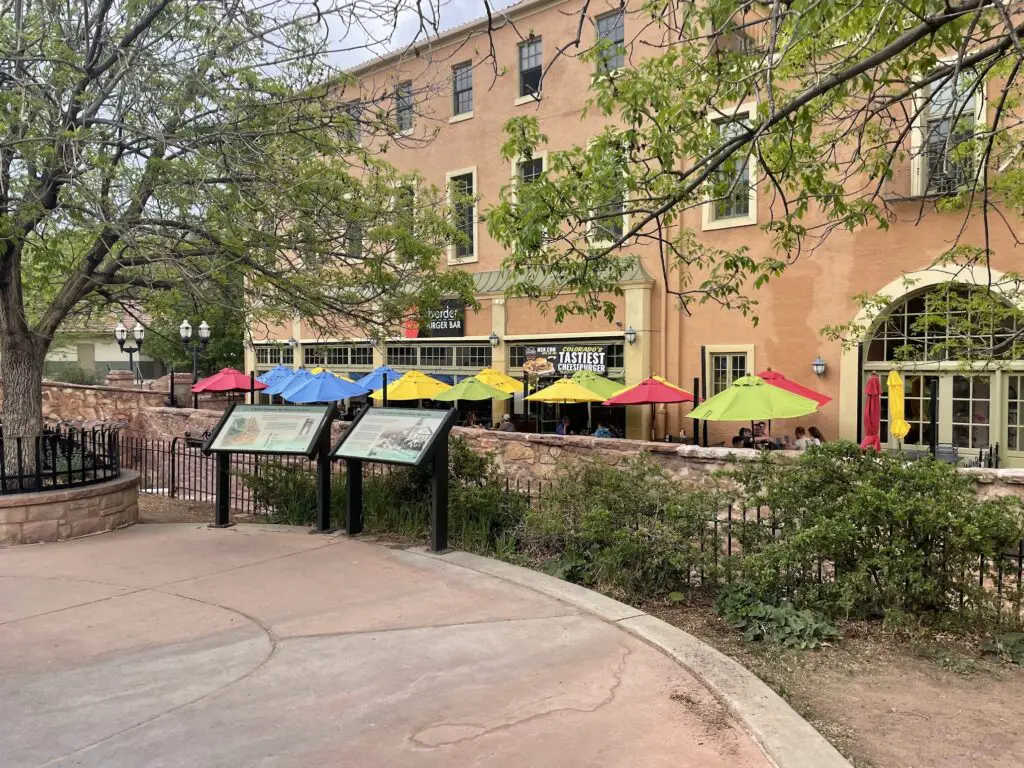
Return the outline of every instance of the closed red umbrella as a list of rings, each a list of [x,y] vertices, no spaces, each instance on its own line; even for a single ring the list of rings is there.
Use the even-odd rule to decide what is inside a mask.
[[[603,403],[607,406],[619,406],[664,403],[693,402],[692,394],[674,386],[666,384],[653,378],[649,378],[639,383],[622,391]]]
[[[191,389],[192,393],[209,392],[249,392],[251,387],[251,380],[249,375],[231,368],[225,368],[215,374],[200,380]],[[256,379],[252,387],[256,391],[265,389],[268,385]]]
[[[768,369],[757,374],[758,377],[770,384],[777,387],[817,402],[819,406],[823,406],[831,401],[831,397],[815,391],[791,380],[782,374],[770,369]]]
[[[872,449],[877,452],[881,453],[880,430],[881,408],[881,383],[878,375],[873,373],[868,379],[865,389],[866,400],[864,407],[863,421],[864,435],[860,445],[862,450]]]

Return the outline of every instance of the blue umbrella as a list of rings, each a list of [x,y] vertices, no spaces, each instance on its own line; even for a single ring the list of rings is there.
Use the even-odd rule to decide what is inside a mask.
[[[295,371],[292,367],[283,365],[278,365],[272,369],[265,372],[257,377],[257,381],[268,385],[273,383],[283,376],[291,376]]]
[[[383,364],[370,373],[356,380],[356,384],[366,388],[370,391],[375,391],[382,388],[383,384],[383,376],[386,374],[389,385],[395,383],[403,374]]]
[[[358,384],[348,382],[327,371],[321,373],[300,378],[282,392],[282,397],[291,403],[314,403],[329,402],[366,395],[370,391]]]
[[[270,383],[266,389],[262,390],[262,394],[269,395],[280,395],[288,388],[300,380],[313,376],[305,369],[292,370],[290,374],[283,374]]]

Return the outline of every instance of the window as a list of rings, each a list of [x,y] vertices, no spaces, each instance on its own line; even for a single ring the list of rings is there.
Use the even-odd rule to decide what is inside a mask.
[[[372,349],[369,344],[346,345],[303,345],[303,362],[306,367],[319,367],[323,366],[338,367],[360,366],[367,367],[372,366]]]
[[[614,369],[624,369],[624,356],[625,344],[620,342],[609,345],[607,359],[606,363],[609,370]]]
[[[622,195],[618,194],[612,201],[596,208],[593,214],[594,241],[609,243],[614,242],[621,238],[625,230],[625,224],[624,207]]]
[[[710,353],[711,382],[708,395],[713,396],[725,390],[737,379],[747,375],[747,354],[743,352],[737,353]]]
[[[481,345],[477,346],[455,346],[455,366],[474,369],[478,369],[489,367],[492,361],[492,348],[488,345]]]
[[[363,251],[363,232],[360,222],[350,221],[345,234],[346,241],[347,255],[351,258],[358,259],[362,257]]]
[[[975,449],[988,448],[990,444],[990,398],[991,388],[989,375],[970,376],[956,375],[953,377],[952,420],[952,442],[955,447]]]
[[[417,349],[415,346],[408,345],[404,346],[387,346],[386,362],[390,366],[415,367],[417,364]]]
[[[543,157],[535,157],[530,159],[519,162],[517,168],[517,174],[520,182],[526,184],[532,183],[542,176],[544,168],[544,161]]]
[[[325,348],[323,358],[325,366],[349,366],[349,347],[341,346],[331,346]]]
[[[398,84],[396,89],[395,100],[396,124],[399,131],[407,131],[412,129],[413,125],[413,108],[412,85],[411,81],[406,81]]]
[[[598,41],[607,45],[602,52],[601,71],[609,71],[623,67],[625,51],[624,44],[624,10],[619,10],[596,18],[597,35]]]
[[[258,366],[270,366],[282,364],[288,365],[293,363],[293,351],[291,347],[278,345],[260,345],[255,346],[256,362]]]
[[[420,348],[420,365],[424,367],[452,367],[454,356],[453,346],[424,346]]]
[[[963,73],[958,77],[939,81],[932,85],[922,112],[923,147],[918,171],[925,176],[921,188],[923,194],[952,194],[973,181],[975,164],[974,159],[965,145],[973,138],[976,120],[975,103],[977,88],[972,90],[977,78],[973,73]]]
[[[521,369],[526,360],[525,353],[525,346],[515,345],[508,347],[508,369],[511,371]]]
[[[303,366],[315,367],[323,365],[323,348],[319,346],[305,345],[303,348]]]
[[[713,187],[711,209],[713,221],[718,221],[749,217],[751,207],[749,161],[746,148],[741,148],[720,167]],[[720,140],[723,144],[736,137],[748,126],[745,120],[726,119],[715,123]]]
[[[905,445],[930,445],[931,427],[929,377],[921,374],[903,374],[904,384],[904,419],[911,428],[901,442]],[[884,385],[885,373],[876,371],[882,379],[881,398],[880,439],[883,444],[889,442],[888,388]],[[865,371],[861,387],[862,392],[872,371]]]
[[[450,252],[450,259],[458,261],[475,259],[476,253],[476,202],[474,184],[474,170],[449,176],[449,182],[453,213],[454,225],[459,234],[459,238]]]
[[[542,39],[538,37],[519,44],[519,91],[520,97],[531,96],[539,97],[541,89],[542,59]]]
[[[1007,446],[1009,450],[1020,451],[1024,450],[1024,375],[1009,375],[1007,385]]]
[[[346,131],[348,139],[357,144],[361,141],[361,126],[360,122],[362,107],[360,102],[356,101],[349,101],[344,106],[344,110],[347,116],[351,118],[352,124]]]
[[[469,61],[453,67],[453,115],[459,115],[471,112],[473,108],[472,65]]]
[[[371,367],[373,364],[373,353],[371,345],[359,345],[351,348],[350,357],[350,366],[360,366]]]

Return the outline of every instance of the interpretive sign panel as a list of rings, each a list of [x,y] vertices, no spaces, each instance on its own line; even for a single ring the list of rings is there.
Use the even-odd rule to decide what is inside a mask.
[[[333,410],[334,405],[256,405],[234,404],[224,415],[214,430],[204,447],[205,452],[234,453],[273,453],[311,456],[317,450],[318,440]]]
[[[365,408],[349,428],[333,452],[335,458],[410,465],[420,465],[428,458],[437,439],[446,439],[455,409],[443,410],[385,408]]]

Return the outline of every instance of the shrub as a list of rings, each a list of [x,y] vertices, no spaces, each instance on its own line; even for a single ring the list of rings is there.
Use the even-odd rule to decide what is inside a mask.
[[[742,632],[745,639],[749,641],[765,640],[787,648],[812,649],[839,638],[839,630],[819,614],[808,610],[797,610],[789,601],[774,605],[757,599],[754,589],[748,584],[730,586],[723,590],[715,604],[716,610],[730,626]]]
[[[98,385],[100,381],[96,373],[82,368],[76,365],[63,366],[47,371],[46,378],[52,381],[72,384],[87,385]]]
[[[795,462],[779,462],[767,457],[730,474],[744,488],[745,504],[768,506],[779,531],[776,536],[768,525],[749,522],[741,526],[740,541],[745,554],[738,565],[762,599],[772,603],[786,598],[798,607],[813,607],[832,617],[881,617],[896,610],[919,616],[957,610],[962,594],[968,609],[987,613],[995,609],[996,595],[979,585],[978,564],[981,557],[991,560],[1017,546],[1023,532],[1021,507],[1017,499],[979,500],[972,480],[950,465],[927,458],[910,463],[895,455],[863,454],[855,444],[840,442],[809,450]]]
[[[261,465],[259,475],[245,475],[244,480],[251,490],[255,504],[268,510],[271,522],[280,524],[299,525],[313,525],[316,514],[316,474],[304,467],[270,462]]]
[[[546,570],[558,576],[617,592],[629,600],[663,594],[685,587],[700,569],[711,569],[718,540],[711,523],[719,507],[720,495],[709,487],[687,487],[670,476],[646,455],[639,456],[621,470],[595,462],[562,466],[559,476],[564,479],[544,488],[534,509],[527,512],[525,522],[527,543],[536,555],[547,559]]]

